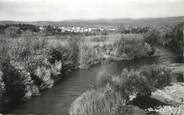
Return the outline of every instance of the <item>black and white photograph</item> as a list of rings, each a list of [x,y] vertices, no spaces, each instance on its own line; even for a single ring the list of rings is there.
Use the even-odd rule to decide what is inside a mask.
[[[184,16],[184,0],[0,0],[0,115],[92,115],[184,115]]]

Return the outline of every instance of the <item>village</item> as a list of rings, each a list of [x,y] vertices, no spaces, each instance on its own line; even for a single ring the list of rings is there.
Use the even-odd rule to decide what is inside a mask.
[[[117,31],[117,29],[112,27],[87,27],[73,26],[52,26],[48,25],[50,26],[39,26],[39,30],[43,32],[49,29],[55,30],[55,32],[62,33],[68,32],[75,33],[91,33],[106,32],[113,32]]]

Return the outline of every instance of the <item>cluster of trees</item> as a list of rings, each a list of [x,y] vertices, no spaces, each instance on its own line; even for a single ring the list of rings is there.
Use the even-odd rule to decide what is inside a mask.
[[[19,23],[21,24],[10,24],[0,25],[0,33],[3,34],[4,33],[10,35],[11,37],[17,35],[15,34],[20,34],[24,32],[24,31],[39,32],[40,30],[39,31],[39,26],[37,26],[30,24],[23,24]]]
[[[19,35],[24,33],[25,31],[34,32],[36,33],[41,32],[48,36],[51,35],[88,35],[86,36],[95,35],[106,35],[110,33],[113,33],[109,30],[110,31],[106,30],[103,30],[103,31],[99,29],[97,29],[92,32],[85,32],[79,33],[81,32],[66,31],[62,31],[58,26],[50,25],[39,27],[41,26],[30,24],[26,24],[20,23],[18,24],[10,24],[0,25],[0,34],[4,34],[9,36],[11,37],[15,37]]]
[[[147,33],[145,32],[149,31],[150,27],[145,26],[147,27],[125,27],[124,25],[120,25],[119,28],[120,33],[128,34],[131,33],[136,33],[134,34],[143,33]]]
[[[134,36],[131,36],[131,38],[127,38],[123,36],[122,37],[115,45],[115,46],[117,49],[117,53],[119,57],[127,57],[128,59],[132,59],[137,58],[149,56],[153,54],[154,52],[153,48],[148,44],[149,43],[144,42],[142,38],[138,38],[136,35],[132,35]]]
[[[174,26],[162,28],[160,29],[152,29],[147,32],[144,37],[146,42],[152,45],[159,45],[170,48],[172,50],[177,53],[179,57],[182,57],[183,55],[183,47],[184,43],[183,38],[183,30],[184,24],[182,23],[179,24]]]

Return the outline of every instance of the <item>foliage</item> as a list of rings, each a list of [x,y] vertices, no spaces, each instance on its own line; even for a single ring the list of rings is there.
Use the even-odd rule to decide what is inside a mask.
[[[92,90],[87,91],[84,93],[72,103],[72,105],[70,109],[70,115],[131,115],[143,115],[143,111],[138,108],[133,106],[125,105],[125,102],[123,98],[118,93],[114,92],[108,84],[103,88],[101,88],[97,90],[92,89]]]
[[[64,46],[59,45],[55,48],[53,43],[52,46],[48,44],[48,39],[43,36],[34,33],[29,31],[25,32],[20,35],[22,36],[12,38],[5,36],[1,36],[0,41],[0,68],[3,73],[2,78],[0,81],[0,90],[3,90],[4,94],[3,94],[9,104],[16,103],[29,99],[33,96],[39,95],[41,90],[45,89],[50,88],[55,84],[53,83],[62,77],[57,75],[61,74],[68,73],[78,65],[78,55],[79,53],[77,40],[72,39],[68,40],[68,44]],[[63,41],[58,40],[59,42]],[[3,106],[5,106],[3,102]],[[6,107],[3,108],[6,109]]]
[[[153,65],[151,66],[146,66],[141,68],[141,70],[140,70],[142,75],[145,76],[146,76],[147,80],[148,80],[148,84],[149,84],[151,89],[155,90],[155,89],[159,88],[159,89],[164,87],[170,84],[171,82],[171,76],[172,78],[171,70],[165,66],[163,65]]]
[[[138,58],[148,56],[153,52],[151,46],[143,41],[144,40],[135,36],[131,36],[131,38],[125,38],[123,35],[122,38],[118,41],[117,42],[115,45],[117,48],[117,53],[120,57],[125,55],[130,59]]]
[[[159,31],[155,29],[152,29],[150,30],[144,35],[145,41],[146,42],[150,44],[150,45],[154,45],[158,44],[157,38],[158,40],[160,37],[160,32]]]
[[[42,64],[43,60],[45,60],[46,57],[47,59],[46,49],[47,41],[38,35],[30,34],[32,33],[27,33],[27,34],[21,37],[10,41],[9,45],[8,43],[9,49],[7,53],[7,54],[10,59],[10,60],[14,60],[14,61],[22,63],[25,68],[30,72],[39,65]]]
[[[98,88],[103,87],[107,84],[111,84],[109,85],[117,92],[123,93],[122,94],[122,96],[128,101],[130,95],[139,94],[143,96],[148,95],[150,95],[152,91],[155,91],[156,89],[160,89],[170,84],[171,82],[171,70],[164,66],[156,65],[150,65],[152,66],[147,66],[143,67],[139,70],[136,70],[132,69],[129,71],[126,69],[125,68],[119,76],[114,76],[106,74],[105,73],[98,77],[95,83],[95,87]]]
[[[14,102],[18,102],[24,99],[25,98],[30,98],[32,94],[31,95],[30,88],[33,83],[32,79],[31,78],[30,73],[25,70],[25,68],[18,63],[11,61],[7,61],[9,62],[4,62],[3,64],[4,66],[0,69],[2,69],[3,75],[2,77],[5,84],[6,94],[10,101]]]
[[[48,61],[52,64],[56,63],[57,61],[61,61],[62,65],[62,73],[67,73],[67,71],[69,71],[77,67],[78,65],[79,67],[79,52],[78,41],[73,39],[71,39],[66,42],[69,44],[61,45],[57,45],[53,47],[53,46],[50,47],[47,52],[48,52]]]
[[[149,31],[150,27],[147,26],[143,27],[126,27],[125,25],[121,24],[118,28],[121,33],[129,34],[130,33],[147,33],[145,32]]]
[[[38,26],[37,26],[30,24],[24,24],[18,23],[20,24],[10,24],[0,25],[0,33],[3,33],[7,35],[11,35],[11,34],[8,34],[12,32],[12,30],[12,29],[15,30],[19,30],[17,31],[13,31],[13,32],[17,32],[13,34],[12,35],[19,34],[17,35],[24,33],[25,31],[38,32],[39,32],[39,30]],[[14,36],[10,36],[8,37],[12,37]]]
[[[9,26],[11,27],[6,28],[4,31],[5,34],[10,37],[16,37],[19,33],[20,35],[20,29],[19,28],[14,26]]]
[[[169,45],[167,46],[171,48],[179,54],[179,56],[182,56],[183,51],[183,47],[184,43],[183,40],[183,30],[184,24],[182,23],[177,25],[171,30],[171,31],[168,36],[172,38],[168,44]]]
[[[100,63],[100,59],[101,57],[100,52],[99,52],[94,48],[93,47],[88,41],[81,41],[80,46],[79,58],[80,60],[79,59],[80,68],[87,68],[98,63]]]
[[[152,45],[161,45],[165,47],[167,47],[174,51],[178,54],[178,56],[182,57],[183,51],[183,23],[179,23],[181,24],[176,25],[173,27],[165,27],[158,29],[157,30],[153,29],[147,32],[144,37],[145,41],[146,42]]]
[[[135,70],[133,69],[129,71],[125,68],[120,75],[116,76],[111,75],[104,73],[100,75],[97,79],[95,83],[94,88],[84,93],[74,101],[70,109],[70,114],[73,115],[79,115],[81,114],[86,115],[90,114],[99,115],[107,115],[105,114],[115,115],[124,114],[122,115],[131,114],[131,115],[136,114],[136,115],[145,113],[140,110],[128,105],[128,103],[132,100],[131,97],[136,95],[143,96],[150,96],[151,92],[158,88],[161,88],[169,84],[170,82],[169,80],[171,76],[170,70],[168,69],[164,66],[160,66],[152,65],[153,66],[144,67],[139,70]]]

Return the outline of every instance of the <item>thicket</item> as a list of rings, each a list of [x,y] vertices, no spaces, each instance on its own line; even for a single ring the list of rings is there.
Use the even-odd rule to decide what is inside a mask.
[[[145,41],[146,42],[152,45],[162,45],[162,46],[170,48],[172,50],[178,54],[178,56],[182,58],[183,54],[183,44],[184,46],[183,37],[183,32],[184,24],[182,23],[178,24],[177,25],[168,27],[168,26],[160,28],[161,29],[151,29],[146,33],[144,37]]]
[[[55,84],[53,83],[64,76],[60,74],[67,74],[73,69],[78,66],[78,46],[75,40],[69,40],[67,46],[58,45],[57,48],[48,45],[49,40],[44,37],[37,34],[29,33],[25,33],[18,37],[13,38],[5,36],[1,36],[0,41],[1,39],[0,46],[0,68],[2,75],[0,75],[0,90],[3,90],[0,95],[4,97],[0,103],[6,104],[7,102],[13,104],[29,99],[33,96],[39,95],[41,91],[45,89],[50,88]],[[5,108],[3,105],[3,109]]]
[[[154,53],[154,51],[152,47],[147,43],[143,41],[143,39],[135,35],[133,35],[127,38],[122,35],[122,38],[115,43],[114,47],[116,47],[116,51],[118,52],[116,52],[119,57],[124,57],[130,59],[138,58],[142,57],[146,57],[149,56]]]
[[[124,39],[117,45],[116,43],[114,50],[112,44],[110,45],[104,44],[103,48],[98,43],[99,47],[94,46],[92,42],[87,40],[83,40],[86,38],[64,39],[55,39],[58,44],[52,43],[54,44],[48,43],[52,41],[52,40],[40,34],[28,31],[27,31],[18,36],[11,37],[11,35],[1,36],[0,39],[0,69],[2,72],[0,83],[1,85],[4,84],[3,88],[0,87],[3,91],[2,95],[6,98],[6,102],[14,103],[18,103],[22,101],[27,100],[34,96],[39,95],[41,91],[52,87],[56,81],[57,81],[77,67],[85,68],[100,63],[104,61],[104,54],[113,54],[118,46],[118,47],[121,52],[121,48],[124,48],[124,46],[120,46],[124,43]],[[149,46],[145,48],[146,44],[145,46],[140,39],[140,41],[133,38],[125,42],[130,45],[125,47],[126,50],[130,49],[134,51],[131,53],[124,50],[120,53],[125,52],[131,59],[136,57],[135,55],[145,56],[146,54],[142,53],[132,54],[135,53],[133,48],[140,48],[147,50],[142,52],[148,52]],[[138,45],[132,44],[138,41]],[[144,45],[143,47],[140,45]]]
[[[97,78],[94,88],[86,92],[74,101],[71,107],[70,112],[71,115],[80,115],[78,114],[86,115],[91,113],[96,115],[101,114],[99,115],[104,115],[108,113],[110,115],[121,114],[125,115],[132,114],[139,115],[137,114],[143,115],[144,113],[143,111],[132,105],[129,105],[129,102],[138,96],[150,96],[152,92],[165,86],[169,85],[171,82],[171,70],[164,66],[151,65],[153,66],[142,67],[140,70],[133,70],[133,69],[129,71],[125,68],[120,75],[116,76],[111,75],[107,74],[103,74]]]

